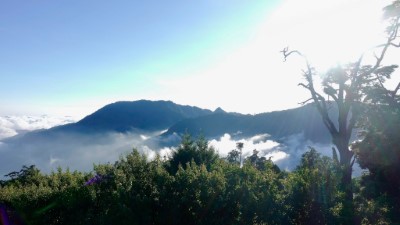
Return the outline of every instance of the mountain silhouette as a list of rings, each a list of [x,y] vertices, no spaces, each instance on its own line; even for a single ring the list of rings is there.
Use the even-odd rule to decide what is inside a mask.
[[[201,134],[209,138],[216,138],[221,136],[226,133],[239,137],[250,137],[259,134],[268,134],[275,140],[299,133],[303,133],[306,139],[316,142],[326,143],[330,141],[330,136],[323,124],[320,116],[315,107],[311,104],[297,108],[253,115],[246,115],[235,113],[215,113],[199,117],[184,120],[177,123],[170,128],[162,135],[167,136],[175,133],[180,135],[186,132],[195,135]]]
[[[176,123],[185,119],[199,117],[213,113],[211,110],[203,109],[197,107],[177,104],[170,101],[159,101],[139,100],[137,101],[121,101],[106,105],[95,112],[85,117],[81,120],[77,122],[58,126],[48,129],[37,130],[16,136],[3,140],[5,142],[16,141],[21,142],[33,142],[46,140],[61,136],[65,134],[71,135],[83,135],[98,134],[110,132],[151,132],[165,130]]]
[[[195,118],[213,113],[209,110],[201,109],[197,107],[180,105],[174,103],[170,101],[156,101],[140,100],[131,102],[126,101],[113,103],[105,106],[94,113],[77,122],[77,125],[83,127],[88,127],[99,130],[112,130],[122,132],[128,131],[132,129],[139,129],[148,131],[152,131],[166,129],[176,123],[184,119],[191,118]]]
[[[213,111],[196,107],[176,104],[170,101],[153,101],[141,100],[130,102],[117,102],[107,105],[77,122],[46,129],[29,132],[1,140],[0,150],[4,153],[2,164],[3,171],[12,171],[15,165],[32,164],[39,165],[49,172],[57,165],[70,166],[74,168],[90,169],[92,163],[109,162],[115,161],[119,155],[134,147],[140,148],[144,151],[161,151],[167,147],[176,147],[180,142],[183,134],[188,133],[193,136],[204,135],[208,140],[217,139],[229,133],[232,140],[238,140],[261,136],[269,140],[282,144],[280,150],[286,152],[296,158],[296,153],[305,150],[309,139],[315,143],[328,144],[331,139],[315,107],[311,104],[292,109],[251,115],[223,111],[220,107]],[[332,109],[332,119],[338,112]],[[292,140],[299,140],[298,144],[293,145]],[[297,137],[302,137],[300,141]]]
[[[173,138],[173,143],[165,140],[171,140],[171,136],[176,136],[181,137],[184,133],[188,133],[194,136],[203,135],[208,139],[220,137],[226,133],[230,134],[233,138],[245,138],[260,134],[269,134],[271,139],[277,141],[288,136],[302,133],[305,138],[314,142],[327,143],[331,141],[330,136],[323,124],[320,116],[314,106],[310,104],[293,109],[264,113],[253,115],[226,112],[220,108],[213,111],[192,106],[187,106],[176,104],[170,101],[158,101],[141,100],[129,102],[127,101],[121,102],[117,102],[107,105],[77,122],[56,127],[46,130],[38,130],[4,140],[7,142],[15,140],[25,142],[34,142],[38,140],[42,141],[48,139],[61,136],[65,134],[81,135],[100,134],[110,132],[118,132],[123,133],[128,132],[140,134],[166,130],[160,137],[154,139],[162,145],[170,145],[179,143],[179,138]],[[336,110],[332,110],[335,115]]]

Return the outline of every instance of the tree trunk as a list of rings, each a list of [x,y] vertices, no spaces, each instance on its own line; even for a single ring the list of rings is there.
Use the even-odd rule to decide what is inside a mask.
[[[341,145],[339,150],[339,145],[338,147],[340,155],[341,177],[341,183],[340,187],[341,191],[345,193],[342,212],[342,218],[343,224],[356,224],[354,213],[353,197],[352,182],[352,163],[351,161],[353,157],[354,153],[350,151],[346,143],[347,146]]]

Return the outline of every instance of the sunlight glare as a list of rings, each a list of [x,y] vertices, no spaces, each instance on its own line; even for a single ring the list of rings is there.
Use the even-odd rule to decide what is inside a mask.
[[[321,73],[338,64],[353,62],[359,58],[361,54],[381,43],[384,37],[382,19],[382,8],[387,5],[387,1],[366,0],[285,0],[272,13],[267,15],[264,22],[260,23],[257,29],[247,43],[237,47],[218,59],[214,64],[200,70],[194,70],[173,79],[158,80],[160,88],[153,98],[172,99],[181,104],[194,104],[200,107],[213,108],[221,107],[225,110],[246,113],[254,113],[298,107],[298,103],[302,102],[309,98],[307,91],[296,85],[304,81],[301,70],[305,68],[304,60],[300,57],[292,57],[285,62],[280,51],[288,46],[292,49],[297,49],[306,55],[312,65]]]
[[[309,58],[311,63],[321,70],[324,71],[333,66],[354,61],[363,53],[382,42],[383,33],[382,16],[382,8],[386,5],[385,1],[367,0],[306,0],[302,1],[290,0],[286,0],[280,7],[271,18],[271,23],[277,30],[277,32],[281,31],[287,45],[294,49],[300,50]]]

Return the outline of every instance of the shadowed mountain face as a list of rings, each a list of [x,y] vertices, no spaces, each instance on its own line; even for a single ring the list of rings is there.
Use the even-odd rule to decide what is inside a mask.
[[[265,150],[264,155],[273,153],[279,150],[287,153],[288,159],[286,164],[295,165],[291,160],[297,160],[310,144],[313,145],[317,143],[326,144],[330,142],[330,137],[326,130],[318,113],[313,105],[308,105],[293,109],[253,115],[245,115],[237,113],[228,113],[218,107],[214,112],[196,107],[179,105],[169,101],[151,101],[142,100],[131,102],[117,102],[104,107],[76,123],[72,123],[45,130],[37,130],[5,139],[0,141],[0,174],[16,170],[22,165],[35,165],[47,172],[59,166],[77,169],[90,170],[93,163],[113,162],[122,154],[136,147],[143,152],[159,152],[178,145],[183,134],[187,132],[194,136],[202,134],[208,139],[222,142],[231,138],[233,147],[220,147],[220,152],[226,152],[234,148],[236,141],[248,140],[248,147],[258,144],[258,150]],[[280,145],[278,150],[271,147],[274,142],[273,146]],[[168,130],[161,135],[160,135],[161,130]],[[260,141],[256,136],[264,137]],[[334,109],[332,113],[334,118]]]
[[[214,112],[196,107],[179,105],[169,101],[155,101],[142,100],[130,102],[118,102],[107,105],[76,123],[73,123],[52,128],[47,130],[40,130],[3,140],[6,142],[18,140],[32,142],[39,137],[52,139],[53,136],[58,136],[66,134],[82,134],[86,135],[112,132],[123,133],[127,132],[141,134],[146,133],[150,133],[163,130],[168,130],[162,136],[153,138],[151,141],[152,145],[170,146],[179,143],[179,137],[169,144],[170,137],[174,135],[182,136],[186,132],[194,136],[201,134],[209,139],[221,137],[225,134],[229,134],[234,138],[245,138],[260,134],[269,134],[271,139],[277,141],[288,136],[302,133],[305,139],[315,142],[324,143],[330,142],[330,137],[322,122],[320,115],[312,104],[293,109],[264,113],[253,115],[247,115],[236,113],[228,113],[220,108],[216,109]],[[332,115],[336,114],[335,110],[332,110]]]
[[[190,118],[194,118],[210,114],[210,110],[201,109],[197,107],[179,105],[169,101],[155,101],[139,100],[141,101],[127,102],[117,102],[106,106],[102,108],[78,122],[77,125],[83,127],[89,127],[98,130],[112,130],[121,132],[125,132],[133,129],[137,129],[149,131],[153,131],[165,129],[184,119]]]
[[[86,136],[92,134],[99,134],[113,132],[126,133],[124,132],[143,133],[149,133],[157,131],[165,130],[176,123],[185,119],[201,117],[212,113],[212,111],[191,106],[185,106],[176,104],[170,101],[158,101],[140,100],[130,102],[126,101],[113,103],[105,106],[92,114],[75,123],[58,126],[48,129],[37,130],[3,140],[3,142],[34,142],[38,140],[49,139],[64,135],[77,135],[81,134]]]
[[[302,107],[288,110],[265,113],[254,115],[245,115],[234,113],[229,113],[219,112],[196,118],[187,119],[177,123],[170,128],[164,135],[165,136],[175,133],[180,134],[187,132],[193,135],[203,134],[205,136],[209,138],[215,138],[227,133],[239,137],[250,137],[259,134],[267,134],[271,135],[271,138],[277,140],[294,134],[303,133],[305,138],[315,142],[329,142],[330,138],[329,134],[323,124],[320,116],[313,105],[307,105]]]

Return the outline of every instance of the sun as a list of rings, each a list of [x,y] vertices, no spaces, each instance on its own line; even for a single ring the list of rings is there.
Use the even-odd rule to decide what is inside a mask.
[[[287,44],[294,48],[303,52],[310,60],[312,64],[321,70],[325,70],[333,66],[354,61],[362,54],[369,51],[375,46],[382,43],[384,26],[382,22],[382,8],[391,1],[363,0],[306,0],[300,1],[292,0],[288,0],[283,2],[275,12],[271,19],[273,24],[278,32],[282,32],[281,36],[285,37]]]

